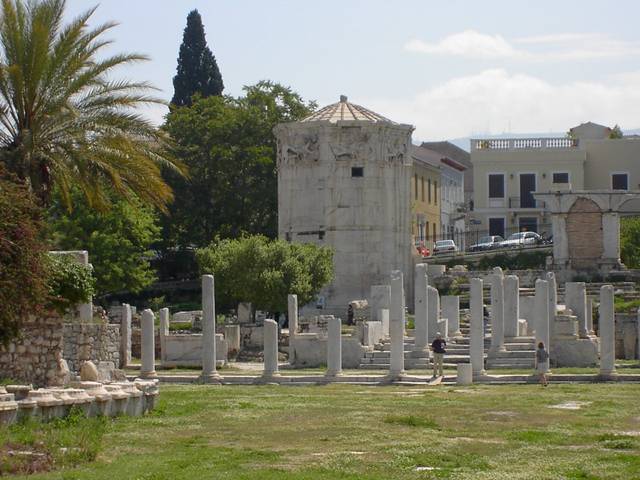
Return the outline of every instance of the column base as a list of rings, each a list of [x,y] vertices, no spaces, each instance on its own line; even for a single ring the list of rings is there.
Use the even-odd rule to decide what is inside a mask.
[[[336,372],[326,372],[323,378],[330,379],[343,376],[343,372],[342,371],[338,371]]]
[[[421,347],[415,349],[411,351],[411,357],[422,358],[430,358],[430,351],[428,347]]]
[[[386,375],[382,381],[382,383],[391,383],[399,381],[403,381],[402,380],[406,373],[405,370],[403,370],[399,372],[390,372]]]
[[[153,379],[158,377],[156,370],[149,372],[140,372],[140,373],[139,377],[143,379]]]
[[[503,353],[507,351],[505,346],[503,344],[502,346],[496,347],[490,347],[487,355],[491,358],[497,356],[498,353]]]
[[[601,370],[597,376],[598,381],[603,381],[612,380],[616,378],[618,374],[617,373],[615,369],[613,370],[607,370],[603,371]]]
[[[281,376],[279,373],[270,373],[268,374],[263,374],[262,376],[255,379],[254,384],[263,385],[279,385]]]
[[[218,385],[222,384],[222,378],[217,372],[213,372],[213,373],[204,374],[204,373],[199,376],[199,380],[201,383],[208,384]]]

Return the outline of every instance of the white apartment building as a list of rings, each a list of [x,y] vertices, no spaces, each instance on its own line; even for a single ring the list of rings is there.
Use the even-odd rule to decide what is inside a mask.
[[[550,221],[546,213],[544,203],[534,199],[533,192],[547,192],[551,190],[640,190],[640,137],[610,138],[612,129],[589,122],[572,128],[567,138],[529,138],[471,139],[471,160],[474,171],[474,208],[470,213],[472,228],[479,233],[505,236],[518,231],[535,231],[541,234],[551,234]]]

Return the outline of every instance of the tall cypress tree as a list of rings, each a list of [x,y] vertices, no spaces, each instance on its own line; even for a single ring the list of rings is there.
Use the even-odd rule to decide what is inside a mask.
[[[206,42],[204,29],[201,17],[197,10],[193,10],[188,15],[178,59],[177,73],[173,80],[174,88],[174,95],[171,103],[177,106],[191,106],[191,97],[198,92],[203,98],[214,95],[221,95],[224,88],[222,77],[214,57]]]

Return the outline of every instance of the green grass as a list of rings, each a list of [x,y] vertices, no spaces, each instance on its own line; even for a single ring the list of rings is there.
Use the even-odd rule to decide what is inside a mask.
[[[92,419],[40,426],[29,425],[9,429],[0,436],[3,443],[12,441],[37,442],[42,437],[53,448],[87,444],[87,448],[72,462],[55,463],[59,470],[29,477],[33,479],[257,479],[482,479],[640,479],[640,384],[553,385],[547,388],[533,385],[453,387],[355,386],[333,384],[313,387],[162,386],[158,409],[144,418]],[[551,407],[568,402],[582,402],[583,408],[574,411]],[[89,440],[81,438],[81,432],[95,432]]]

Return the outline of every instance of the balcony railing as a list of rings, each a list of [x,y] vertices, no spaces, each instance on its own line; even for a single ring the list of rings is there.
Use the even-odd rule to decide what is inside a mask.
[[[509,197],[508,206],[510,209],[521,208],[540,209],[544,209],[545,205],[544,201],[537,200],[533,198],[529,197]]]
[[[552,137],[550,138],[524,138],[502,139],[471,139],[471,150],[526,150],[549,149],[573,149],[578,148],[578,139],[568,138]]]

